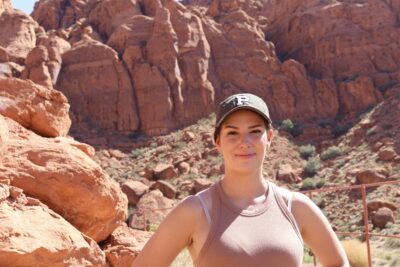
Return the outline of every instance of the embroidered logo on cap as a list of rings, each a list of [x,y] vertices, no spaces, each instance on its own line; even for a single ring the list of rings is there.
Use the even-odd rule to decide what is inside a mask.
[[[248,104],[243,102],[248,102],[249,100],[249,98],[247,96],[243,95],[238,95],[235,97],[237,100],[237,104],[239,105]]]

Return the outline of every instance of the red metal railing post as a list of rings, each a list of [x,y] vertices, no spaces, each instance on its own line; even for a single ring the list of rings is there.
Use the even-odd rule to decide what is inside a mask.
[[[147,231],[147,227],[146,214],[146,210],[144,210],[143,213],[144,227],[144,231]]]
[[[367,245],[368,261],[368,266],[371,267],[372,267],[371,259],[371,255],[369,237],[368,216],[368,212],[366,200],[366,194],[365,185],[363,185],[359,188],[361,189],[363,205],[364,213],[364,222],[365,236]]]

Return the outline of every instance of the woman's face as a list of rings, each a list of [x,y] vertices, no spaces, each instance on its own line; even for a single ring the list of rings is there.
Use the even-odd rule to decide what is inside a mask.
[[[245,109],[243,109],[235,112],[228,116],[223,123],[216,141],[217,148],[223,156],[225,167],[238,172],[251,172],[258,171],[262,168],[262,164],[264,160],[266,151],[270,147],[272,136],[272,130],[267,130],[263,118],[256,113]]]

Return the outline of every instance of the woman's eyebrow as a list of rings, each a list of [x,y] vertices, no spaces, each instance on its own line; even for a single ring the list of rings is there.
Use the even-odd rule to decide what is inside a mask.
[[[227,128],[238,129],[238,127],[231,125],[225,125],[224,128]]]

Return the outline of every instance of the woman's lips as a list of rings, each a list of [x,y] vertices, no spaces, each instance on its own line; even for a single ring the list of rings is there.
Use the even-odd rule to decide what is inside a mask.
[[[244,159],[250,158],[256,155],[255,153],[244,153],[242,154],[235,154],[236,157]]]

